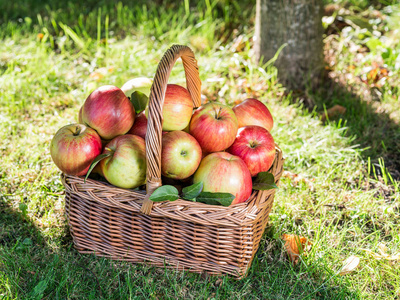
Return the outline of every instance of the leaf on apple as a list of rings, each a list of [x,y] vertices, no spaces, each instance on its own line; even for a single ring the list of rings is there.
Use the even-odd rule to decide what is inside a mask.
[[[215,205],[229,206],[235,198],[235,196],[229,193],[220,193],[206,192],[202,192],[203,187],[203,183],[201,182],[186,187],[182,190],[182,198],[187,200],[200,202],[208,204]],[[155,202],[174,201],[180,198],[178,190],[174,186],[170,185],[165,185],[156,189],[150,197],[149,199]]]
[[[253,183],[253,189],[258,190],[268,190],[276,188],[278,188],[276,184],[275,183],[274,175],[272,173],[266,172],[260,172],[254,180]]]
[[[146,107],[148,103],[149,97],[145,94],[139,91],[132,92],[130,100],[134,107],[137,114],[144,110],[145,110]]]
[[[173,186],[169,185],[163,185],[155,190],[149,198],[151,200],[154,202],[173,201],[179,199],[179,193],[177,189]]]
[[[92,162],[85,177],[84,182],[85,183],[90,174],[99,162],[104,159],[112,155],[114,153],[108,152],[106,153],[101,154],[96,157],[95,158]]]
[[[199,182],[192,185],[186,187],[182,189],[182,197],[183,199],[195,201],[195,199],[201,192],[203,188],[203,182]]]
[[[221,205],[226,207],[231,205],[232,202],[235,198],[235,196],[229,193],[220,193],[206,192],[202,192],[196,197],[196,201],[208,204],[215,205]]]

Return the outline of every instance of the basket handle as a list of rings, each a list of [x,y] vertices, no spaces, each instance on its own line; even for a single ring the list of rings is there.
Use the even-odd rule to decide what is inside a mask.
[[[148,120],[146,136],[146,154],[147,170],[146,195],[141,210],[142,213],[149,215],[152,209],[153,203],[149,198],[156,188],[162,185],[161,180],[161,160],[162,138],[162,125],[163,121],[162,112],[167,84],[172,68],[178,58],[182,59],[185,72],[187,88],[191,97],[195,108],[201,106],[201,83],[197,63],[193,52],[189,47],[181,45],[174,45],[166,51],[158,65],[152,86],[151,87],[149,99]]]

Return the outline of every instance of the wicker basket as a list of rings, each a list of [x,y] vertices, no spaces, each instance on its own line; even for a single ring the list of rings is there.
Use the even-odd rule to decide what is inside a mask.
[[[83,178],[62,174],[62,181],[66,190],[66,215],[76,249],[81,253],[94,253],[99,256],[105,256],[114,259],[140,263],[144,262],[158,266],[188,270],[193,272],[215,274],[231,274],[241,279],[245,275],[257,250],[272,207],[275,190],[261,191],[254,191],[247,202],[225,207],[182,200],[171,202],[152,203],[148,198],[155,189],[161,185],[161,160],[162,109],[168,77],[175,62],[181,56],[184,65],[188,88],[196,108],[200,105],[200,82],[197,65],[193,53],[188,47],[175,45],[168,50],[159,63],[150,95],[148,124],[146,140],[147,172],[147,192],[143,190],[133,190],[118,188],[104,182],[88,179],[85,183]],[[271,170],[278,185],[283,169],[282,151],[276,146],[276,156]]]

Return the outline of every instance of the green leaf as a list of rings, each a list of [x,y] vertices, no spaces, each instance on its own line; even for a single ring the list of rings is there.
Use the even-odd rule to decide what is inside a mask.
[[[199,182],[192,185],[186,187],[182,189],[182,198],[188,200],[194,200],[201,192],[203,188],[203,183],[201,182]]]
[[[235,196],[229,193],[220,193],[206,192],[202,192],[196,197],[196,201],[208,204],[215,205],[230,206],[232,202],[235,198]]]
[[[139,91],[132,92],[130,100],[134,107],[137,114],[144,110],[145,110],[146,107],[148,103],[149,97],[143,93]]]
[[[177,200],[179,197],[179,193],[177,189],[173,186],[169,185],[163,185],[155,190],[152,194],[149,199],[153,201],[154,202],[173,201]]]
[[[85,177],[84,182],[85,183],[86,183],[86,179],[88,178],[90,174],[99,162],[105,158],[109,157],[109,156],[113,155],[113,152],[107,152],[102,154],[101,154],[96,157],[92,162]]]
[[[277,188],[276,184],[275,183],[274,175],[272,173],[266,172],[260,172],[254,180],[253,183],[253,189],[258,190],[268,190],[272,189]]]

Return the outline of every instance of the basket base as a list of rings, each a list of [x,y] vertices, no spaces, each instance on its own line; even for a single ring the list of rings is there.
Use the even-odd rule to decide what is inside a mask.
[[[245,277],[254,256],[258,248],[261,236],[267,223],[269,211],[264,210],[252,226],[240,227],[205,226],[200,224],[185,222],[163,218],[149,216],[138,213],[128,213],[116,208],[111,209],[93,201],[85,199],[86,205],[74,198],[71,194],[67,192],[66,203],[67,218],[75,247],[80,253],[91,254],[116,260],[152,265],[171,269],[216,275],[229,274],[239,279]],[[93,207],[103,212],[101,216]]]

